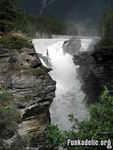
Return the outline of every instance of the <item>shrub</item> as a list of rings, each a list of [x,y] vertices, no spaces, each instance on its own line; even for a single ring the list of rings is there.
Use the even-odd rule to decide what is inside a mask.
[[[10,49],[20,49],[24,47],[28,48],[32,48],[33,47],[31,43],[24,38],[18,36],[10,35],[6,35],[0,38],[0,44],[4,46],[3,47]]]
[[[112,10],[109,6],[108,8],[104,8],[102,17],[101,22],[101,29],[100,27],[101,31],[101,34],[102,38],[99,44],[99,46],[113,46],[113,8]]]
[[[60,144],[60,146],[64,144],[66,139],[65,138],[65,137],[62,132],[62,131],[59,130],[58,125],[52,125],[48,126],[46,133],[47,135],[47,141],[51,144],[51,148],[57,148]]]
[[[100,102],[93,104],[91,104],[87,106],[89,110],[90,114],[90,119],[88,120],[81,121],[81,122],[74,118],[72,114],[69,115],[69,119],[72,123],[72,127],[70,130],[63,132],[63,137],[64,135],[65,139],[78,139],[82,140],[89,139],[104,140],[106,140],[110,139],[112,143],[113,141],[113,96],[111,95],[111,91],[109,91],[105,86],[105,89],[103,93],[101,94],[100,98]],[[93,150],[97,150],[99,149],[106,150],[106,147],[88,147],[84,147],[78,146],[80,147],[68,147],[69,150],[84,150],[88,149]],[[51,140],[49,140],[50,144],[53,145],[53,141],[56,139],[57,135],[56,133],[53,137],[52,134],[52,129],[55,128],[58,130],[56,126],[54,125],[50,125],[52,126],[47,129],[47,137],[49,131],[49,137],[51,137]],[[56,144],[55,146],[60,146],[58,145],[68,146],[62,144],[64,143],[63,140],[61,145],[61,137],[60,139]]]

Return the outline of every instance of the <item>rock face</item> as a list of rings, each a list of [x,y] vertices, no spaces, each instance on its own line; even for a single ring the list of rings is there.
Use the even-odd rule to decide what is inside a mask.
[[[64,42],[63,47],[64,53],[68,53],[72,55],[74,55],[78,54],[79,50],[81,46],[81,42],[79,38],[73,37],[75,38],[71,38],[71,39]]]
[[[110,88],[111,84],[113,81],[113,65],[112,67],[113,61],[113,56],[112,49],[106,48],[108,49],[96,49],[92,52],[87,52],[79,53],[78,55],[74,56],[74,62],[76,65],[80,65],[79,74],[81,76],[79,76],[83,83],[83,87],[82,88],[85,92],[87,96],[88,103],[92,103],[93,102],[98,101],[98,98],[102,91],[105,85]]]
[[[52,101],[55,96],[56,82],[52,80],[48,73],[50,70],[45,68],[41,63],[37,54],[34,49],[23,48],[20,50],[15,50],[17,49],[12,50],[6,49],[2,47],[0,47],[0,88],[2,87],[6,87],[9,92],[13,94],[14,98],[14,104],[17,108],[21,115],[21,121],[18,127],[18,131],[21,135],[25,135],[29,133],[33,133],[38,136],[35,138],[34,145],[41,145],[41,147],[45,146],[45,135],[44,137],[46,127],[50,122],[49,107]]]

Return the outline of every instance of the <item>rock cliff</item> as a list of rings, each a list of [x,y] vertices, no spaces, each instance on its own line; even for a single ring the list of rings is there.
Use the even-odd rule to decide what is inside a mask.
[[[55,96],[56,83],[53,81],[48,73],[50,70],[45,68],[41,63],[39,59],[38,55],[35,51],[34,48],[28,49],[30,48],[23,48],[19,50],[17,49],[10,49],[12,50],[7,49],[2,46],[0,46],[0,88],[5,87],[9,92],[13,94],[14,98],[14,102],[13,103],[14,105],[18,110],[21,116],[20,122],[17,129],[20,135],[28,135],[26,134],[31,133],[35,134],[36,138],[33,142],[33,146],[37,144],[37,145],[43,149],[43,146],[45,146],[45,130],[47,126],[50,122],[49,107],[52,101]]]
[[[92,103],[93,102],[98,101],[98,98],[102,91],[105,85],[106,86],[110,88],[113,81],[113,65],[112,67],[113,61],[113,57],[112,48],[102,48],[98,49],[94,48],[96,49],[92,52],[85,52],[79,53],[79,54],[74,56],[74,62],[76,65],[80,65],[79,74],[80,74],[80,78],[83,84],[82,88],[85,92],[87,96],[88,103]]]

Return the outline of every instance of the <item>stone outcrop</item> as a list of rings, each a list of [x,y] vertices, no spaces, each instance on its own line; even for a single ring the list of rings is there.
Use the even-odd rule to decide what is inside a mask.
[[[45,146],[45,130],[47,126],[50,122],[49,107],[52,101],[55,96],[56,82],[52,80],[49,74],[48,73],[50,70],[44,67],[41,63],[37,54],[34,49],[23,48],[19,50],[15,49],[11,50],[1,47],[0,48],[0,88],[5,87],[9,92],[13,94],[14,98],[14,104],[18,110],[21,116],[21,120],[19,125],[18,126],[18,131],[20,135],[25,135],[31,133],[38,137],[36,139],[35,137],[34,145],[41,145],[41,147]]]
[[[74,62],[76,65],[80,65],[79,74],[81,76],[79,76],[83,84],[82,88],[85,92],[87,96],[88,103],[92,103],[93,102],[98,101],[99,97],[99,96],[104,88],[104,86],[106,86],[110,88],[113,81],[113,65],[112,67],[113,61],[113,57],[112,48],[103,48],[101,49],[96,49],[92,52],[84,52],[77,54],[79,55],[74,56]]]
[[[74,55],[78,54],[79,50],[81,46],[81,42],[79,38],[74,37],[64,42],[63,47],[64,53],[68,53],[72,55]]]

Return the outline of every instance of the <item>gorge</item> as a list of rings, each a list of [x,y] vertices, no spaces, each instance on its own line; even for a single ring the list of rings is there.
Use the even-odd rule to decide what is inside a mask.
[[[112,149],[113,141],[113,66],[113,0],[91,0],[82,1],[84,0],[72,0],[68,1],[64,0],[24,0],[18,3],[18,0],[0,0],[0,150],[83,150],[101,150]],[[93,139],[96,143],[92,143]]]
[[[70,39],[68,37],[67,39],[63,37],[63,39],[33,39],[33,43],[32,47],[23,47],[20,49],[9,49],[2,46],[1,44],[0,49],[0,86],[1,88],[5,87],[9,93],[13,95],[14,99],[13,104],[17,109],[20,115],[18,122],[17,132],[23,137],[27,135],[32,134],[33,138],[30,146],[35,147],[39,150],[42,149],[46,150],[49,146],[46,141],[45,130],[49,124],[58,124],[59,128],[64,131],[71,128],[71,124],[68,119],[68,115],[71,114],[80,121],[89,119],[89,113],[86,108],[86,103],[92,103],[99,100],[98,98],[103,89],[103,85],[110,85],[113,80],[112,76],[113,70],[112,65],[112,49],[109,49],[109,53],[104,50],[98,50],[94,47],[99,38],[95,37],[74,37]],[[11,137],[5,142],[11,143],[10,142],[15,139],[17,135],[13,133],[15,131],[12,131],[6,135]],[[14,136],[10,136],[14,134]]]
[[[94,38],[90,37],[77,37],[69,40],[63,39],[34,39],[33,42],[34,45],[37,53],[42,54],[46,59],[48,51],[48,55],[51,66],[52,71],[49,73],[51,76],[56,82],[56,96],[53,101],[50,107],[50,109],[51,123],[58,124],[60,128],[60,129],[65,130],[70,128],[71,124],[68,120],[68,115],[73,113],[75,117],[80,120],[88,119],[89,114],[85,106],[86,101],[85,103],[86,96],[84,92],[81,89],[82,84],[78,76],[78,71],[79,66],[74,64],[73,60],[73,56],[78,53],[81,52],[87,51],[89,46],[91,47],[91,43],[93,47],[94,45],[92,43]],[[45,64],[44,58],[43,60],[41,56],[42,63],[47,67],[48,67],[47,63]]]

